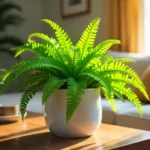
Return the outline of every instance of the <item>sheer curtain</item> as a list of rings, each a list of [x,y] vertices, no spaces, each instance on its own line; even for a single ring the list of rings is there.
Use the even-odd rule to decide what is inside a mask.
[[[138,35],[138,39],[136,40],[138,40],[137,47],[137,52],[141,53],[145,53],[145,30],[144,23],[145,25],[144,20],[144,0],[138,0],[138,29],[137,33],[138,31],[137,37]]]
[[[105,38],[113,38],[121,40],[122,45],[114,45],[116,46],[112,48],[112,50],[128,52],[137,52],[138,50],[138,0],[105,0],[105,29],[107,29],[107,33],[105,33]]]
[[[144,30],[144,41],[143,45],[145,45],[145,51],[143,51],[147,54],[150,54],[150,0],[143,0],[143,3],[144,1],[143,9],[144,7],[144,25],[143,28],[144,26],[143,32]],[[141,1],[142,1],[142,0],[139,0]]]

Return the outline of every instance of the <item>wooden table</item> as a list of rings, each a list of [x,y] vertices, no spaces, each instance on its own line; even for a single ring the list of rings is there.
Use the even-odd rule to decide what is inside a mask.
[[[150,132],[146,131],[129,128],[122,127],[118,126],[105,124],[101,124],[101,125],[96,135],[89,137],[85,138],[73,139],[61,138],[53,136],[46,127],[43,115],[41,115],[33,113],[28,113],[27,117],[24,121],[23,124],[21,121],[14,123],[2,125],[0,125],[0,150],[57,150],[61,149],[66,150],[82,150],[86,149],[91,150],[103,150],[107,149],[122,150],[150,150]]]

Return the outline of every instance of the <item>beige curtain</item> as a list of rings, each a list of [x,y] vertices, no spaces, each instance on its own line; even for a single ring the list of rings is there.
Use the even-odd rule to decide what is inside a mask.
[[[138,31],[137,33],[138,27],[138,0],[105,0],[105,23],[105,32],[106,30],[105,38],[108,39],[108,38],[115,39],[113,38],[121,40],[122,45],[116,45],[111,49],[113,50],[127,52],[137,52],[137,44],[138,36],[137,38]]]

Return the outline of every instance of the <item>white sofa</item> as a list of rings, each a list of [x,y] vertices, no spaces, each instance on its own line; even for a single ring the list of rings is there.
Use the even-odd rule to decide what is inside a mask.
[[[143,103],[142,105],[143,109],[143,117],[141,118],[136,108],[135,107],[130,101],[126,100],[125,103],[124,103],[118,99],[115,100],[117,108],[117,113],[115,114],[112,110],[110,105],[107,100],[103,98],[102,100],[103,114],[102,121],[103,123],[114,124],[118,125],[123,126],[141,129],[148,130],[150,130],[150,103],[148,104]],[[126,57],[134,59],[135,61],[134,63],[130,63],[130,65],[138,74],[141,77],[146,68],[150,65],[150,56],[143,55],[139,54],[132,54],[116,52],[109,51],[108,53],[115,57],[116,58]],[[44,111],[44,109],[42,105],[41,106],[41,101],[42,93],[37,93],[33,99],[30,102],[27,108],[28,111],[43,113]],[[21,96],[22,93],[8,93],[0,96],[0,104],[10,104],[8,103],[15,104],[19,104]]]

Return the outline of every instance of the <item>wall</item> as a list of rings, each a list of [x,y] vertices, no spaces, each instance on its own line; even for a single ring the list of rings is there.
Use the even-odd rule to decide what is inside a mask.
[[[42,19],[43,15],[43,9],[42,0],[14,0],[12,1],[22,7],[23,11],[21,14],[24,17],[25,21],[22,25],[16,28],[17,27],[8,27],[7,32],[7,34],[11,35],[11,34],[15,35],[19,37],[26,42],[27,40],[28,35],[34,32],[42,32],[43,30],[43,26],[41,22],[39,21]],[[7,54],[3,53],[0,53],[0,62],[2,67],[8,68],[8,67],[16,62],[16,60]],[[35,55],[27,52],[22,55],[21,54],[22,59],[32,58]]]
[[[42,19],[43,15],[43,7],[42,2],[44,1],[40,0],[13,0],[13,2],[18,4],[18,5],[22,7],[23,10],[22,15],[25,19],[25,22],[20,27],[14,28],[16,27],[11,27],[8,29],[8,33],[11,33],[16,35],[20,37],[26,42],[27,40],[28,35],[34,32],[42,32],[43,30],[43,26],[41,22],[39,21]],[[23,56],[24,60],[25,59],[33,56],[32,55],[30,52],[31,55],[28,54],[30,53],[27,53],[23,54]]]
[[[104,0],[91,0],[91,13],[89,14],[82,15],[75,17],[64,19],[61,17],[60,10],[60,0],[13,0],[13,2],[14,2],[21,6],[23,9],[22,15],[25,19],[25,21],[23,25],[17,28],[13,27],[8,28],[8,33],[11,34],[11,33],[20,37],[26,42],[28,35],[34,32],[44,32],[49,34],[50,35],[54,35],[52,31],[47,24],[44,23],[40,21],[43,18],[47,18],[52,20],[56,22],[62,26],[68,33],[74,42],[76,42],[87,25],[91,20],[97,17],[98,17],[102,18],[97,38],[97,42],[103,41],[104,35],[103,29],[104,25],[104,18],[103,20],[104,12]],[[23,55],[21,55],[23,59],[33,58],[35,54],[29,53],[23,53]],[[14,63],[16,61],[13,59],[10,58],[12,57],[7,56],[9,61],[10,62],[6,62],[5,66],[7,67]],[[0,58],[2,62],[6,60],[6,55],[1,54]]]
[[[25,19],[25,21],[23,25],[17,28],[9,28],[9,32],[14,33],[19,36],[20,36],[25,40],[26,40],[29,34],[33,32],[39,31],[40,33],[43,30],[42,25],[42,23],[40,21],[43,16],[42,0],[13,0],[13,2],[18,4],[18,5],[22,7],[23,10],[22,15]]]
[[[91,13],[89,14],[82,15],[75,17],[64,19],[61,17],[60,10],[60,0],[44,0],[43,3],[43,17],[46,18],[50,19],[56,22],[61,25],[70,36],[73,40],[75,42],[78,40],[81,34],[89,22],[93,20],[94,18],[98,17],[102,18],[101,23],[99,30],[98,35],[96,42],[96,43],[99,42],[104,39],[104,30],[103,32],[104,24],[104,18],[103,20],[104,12],[104,0],[91,0]],[[52,34],[51,30],[50,30],[48,25],[44,25],[44,31],[50,34],[50,35]]]

